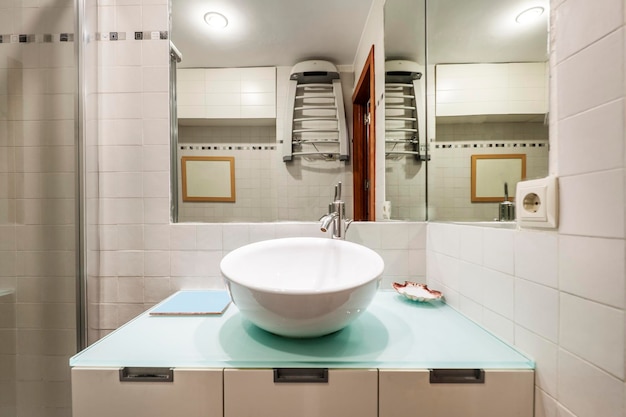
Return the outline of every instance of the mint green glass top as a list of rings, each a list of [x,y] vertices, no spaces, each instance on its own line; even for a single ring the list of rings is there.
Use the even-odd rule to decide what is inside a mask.
[[[282,367],[387,368],[473,368],[496,369],[534,369],[533,362],[442,302],[421,303],[408,300],[392,291],[380,291],[366,312],[346,328],[330,335],[311,339],[292,339],[276,336],[258,328],[242,318],[234,304],[230,305],[222,315],[206,316],[154,316],[144,313],[70,359],[70,366],[120,367],[125,366],[235,368]]]

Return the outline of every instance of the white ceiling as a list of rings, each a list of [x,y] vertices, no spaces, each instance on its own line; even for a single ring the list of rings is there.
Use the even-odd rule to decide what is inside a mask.
[[[326,59],[338,65],[352,65],[357,47],[373,0],[172,0],[172,40],[184,56],[179,67],[216,67],[289,66],[306,59]],[[547,12],[540,21],[528,26],[520,26],[513,21],[519,11],[540,4],[549,10],[548,0],[437,0],[428,2],[428,17],[429,63],[494,62],[526,62],[547,60]],[[394,59],[410,59],[423,63],[424,46],[423,35],[424,5],[422,0],[385,0],[385,46],[387,57]],[[202,20],[207,11],[218,11],[229,17],[230,25],[223,31],[212,31]]]
[[[352,65],[357,47],[373,0],[172,0],[172,40],[184,57],[179,67],[237,67],[260,66],[291,66],[306,59],[322,59],[331,61],[336,65]],[[230,25],[222,31],[211,30],[204,22],[203,17],[207,11],[217,11],[227,16]]]

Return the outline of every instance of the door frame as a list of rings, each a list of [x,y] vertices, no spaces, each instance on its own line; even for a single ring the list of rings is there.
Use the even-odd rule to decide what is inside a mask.
[[[372,45],[355,88],[352,98],[353,110],[353,167],[354,219],[358,221],[374,221],[376,217],[375,205],[376,184],[375,180],[376,166],[376,106],[374,52],[374,45]],[[370,121],[366,132],[363,121],[366,114],[368,101],[369,103]],[[363,184],[369,184],[366,190]],[[370,140],[366,143],[368,133]]]

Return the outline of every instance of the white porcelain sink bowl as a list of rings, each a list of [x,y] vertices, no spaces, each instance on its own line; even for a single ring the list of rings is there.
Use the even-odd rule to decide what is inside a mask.
[[[233,301],[244,317],[262,329],[282,336],[303,338],[322,336],[344,328],[366,310],[379,287],[384,265],[382,258],[374,251],[361,245],[341,240],[302,237],[268,240],[247,245],[232,251],[223,258],[220,265],[222,274],[225,278]]]

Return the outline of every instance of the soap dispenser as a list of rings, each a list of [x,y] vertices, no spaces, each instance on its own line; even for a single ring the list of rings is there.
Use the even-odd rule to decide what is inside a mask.
[[[506,181],[504,184],[504,192],[505,200],[499,204],[499,212],[498,221],[515,221],[515,203],[509,201],[508,187],[508,183]]]

